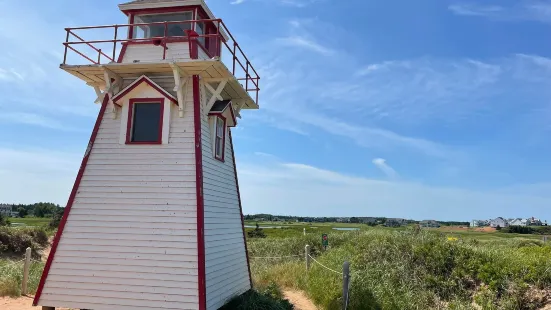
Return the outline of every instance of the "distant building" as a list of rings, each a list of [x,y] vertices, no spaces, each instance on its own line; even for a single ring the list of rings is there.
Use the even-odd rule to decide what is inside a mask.
[[[485,227],[490,226],[490,222],[487,220],[472,220],[471,225],[469,226],[474,227]]]
[[[403,225],[405,221],[404,219],[396,218],[388,218],[385,223],[384,226],[389,227],[398,227]]]
[[[377,219],[373,217],[368,217],[364,218],[361,218],[361,223],[368,224],[375,224],[377,223]]]
[[[543,224],[541,220],[533,217],[526,220],[527,221],[527,225],[530,226],[543,226]]]
[[[424,220],[420,222],[420,226],[422,227],[429,228],[436,228],[440,227],[440,225],[437,221],[433,220]]]
[[[528,224],[528,220],[526,219],[517,218],[509,222],[509,225],[512,226],[527,226]]]
[[[494,228],[500,227],[501,228],[508,227],[509,225],[508,221],[501,217],[499,217],[490,221],[490,226]]]
[[[349,223],[350,221],[350,219],[345,217],[343,218],[337,218],[336,221],[340,223]]]
[[[13,205],[5,204],[0,204],[0,214],[1,214],[5,216],[11,216],[12,209]]]

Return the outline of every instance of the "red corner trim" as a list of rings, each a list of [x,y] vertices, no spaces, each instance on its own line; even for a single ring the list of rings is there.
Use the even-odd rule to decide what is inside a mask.
[[[193,77],[193,91],[194,113],[195,143],[196,176],[196,189],[197,211],[197,236],[198,258],[198,278],[199,310],[206,310],[206,278],[205,253],[204,220],[204,207],[203,184],[202,151],[201,120],[200,88],[199,81],[199,76],[195,75]]]
[[[241,218],[243,237],[245,248],[247,261],[247,265],[249,276],[249,280],[251,289],[253,288],[253,284],[252,280],[251,275],[248,250],[246,239],[244,223],[244,219],[243,215],[242,206],[240,195],[239,185],[236,167],[236,165],[234,153],[234,147],[232,139],[231,131],[232,130],[228,129],[229,140],[231,144],[232,158],[233,162],[234,172],[237,190],[237,193]]]
[[[125,54],[129,43],[125,42],[123,44],[122,42],[122,47],[117,60],[117,63],[122,63]]]
[[[109,100],[108,95],[106,95],[104,99],[95,124],[90,138],[89,143],[80,166],[78,173],[62,218],[60,222],[59,227],[53,241],[52,247],[43,271],[33,303],[33,306],[37,306],[39,302],[44,285],[53,261],[56,251],[73,204],[82,178],[91,152]]]
[[[162,144],[163,128],[164,112],[164,108],[165,98],[133,98],[129,100],[127,120],[126,137],[125,144]],[[133,124],[133,109],[135,104],[144,103],[144,102],[149,103],[156,103],[160,104],[160,112],[159,131],[158,136],[156,141],[146,142],[131,142],[131,132]]]
[[[153,88],[162,95],[171,101],[176,104],[178,104],[177,99],[168,92],[162,88],[146,76],[142,74],[142,76],[133,82],[119,93],[113,97],[113,102],[116,102],[115,103],[130,92],[137,87],[142,83],[146,83],[151,87]]]

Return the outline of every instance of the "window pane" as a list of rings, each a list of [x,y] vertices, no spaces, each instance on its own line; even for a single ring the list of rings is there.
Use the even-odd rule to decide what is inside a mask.
[[[222,139],[220,137],[216,137],[216,141],[215,146],[216,150],[215,151],[216,157],[221,158],[222,156],[222,151],[223,147],[222,143],[223,143]]]
[[[161,105],[158,103],[138,103],[133,105],[134,113],[132,127],[132,142],[157,142],[159,138],[161,110]]]
[[[217,117],[217,122],[216,135],[219,137],[223,137],[224,135],[224,121],[222,119],[218,118]]]
[[[135,17],[134,23],[147,23],[171,21],[187,21],[192,20],[192,12],[183,12],[185,13],[171,14],[141,15]],[[135,26],[133,33],[134,33],[133,38],[142,38],[163,37],[165,29],[164,24],[157,25]],[[187,22],[188,23],[176,24],[169,24],[167,31],[168,36],[186,36],[184,30],[191,29],[191,23]]]

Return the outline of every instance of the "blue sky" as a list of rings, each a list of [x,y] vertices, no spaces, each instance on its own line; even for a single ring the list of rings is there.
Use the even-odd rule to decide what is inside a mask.
[[[260,110],[242,112],[243,118],[234,133],[244,212],[323,216],[378,216],[449,220],[469,220],[475,218],[535,216],[551,220],[551,39],[551,1],[454,1],[432,0],[415,1],[249,0],[209,0],[208,4],[213,13],[224,20],[261,75]],[[58,69],[62,56],[63,27],[125,23],[125,16],[117,10],[118,1],[18,1],[0,0],[0,11],[7,12],[0,20],[0,93],[0,202],[52,201],[65,205],[98,110],[93,90],[77,79]]]

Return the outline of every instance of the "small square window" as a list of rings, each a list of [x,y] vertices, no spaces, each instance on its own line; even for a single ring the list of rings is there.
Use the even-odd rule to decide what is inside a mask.
[[[224,161],[225,136],[226,122],[224,118],[217,116],[215,118],[215,139],[214,144],[215,150],[214,154],[216,159],[223,161]]]
[[[127,144],[158,144],[162,143],[162,129],[163,107],[163,99],[132,99],[130,101],[128,118],[127,135]]]

